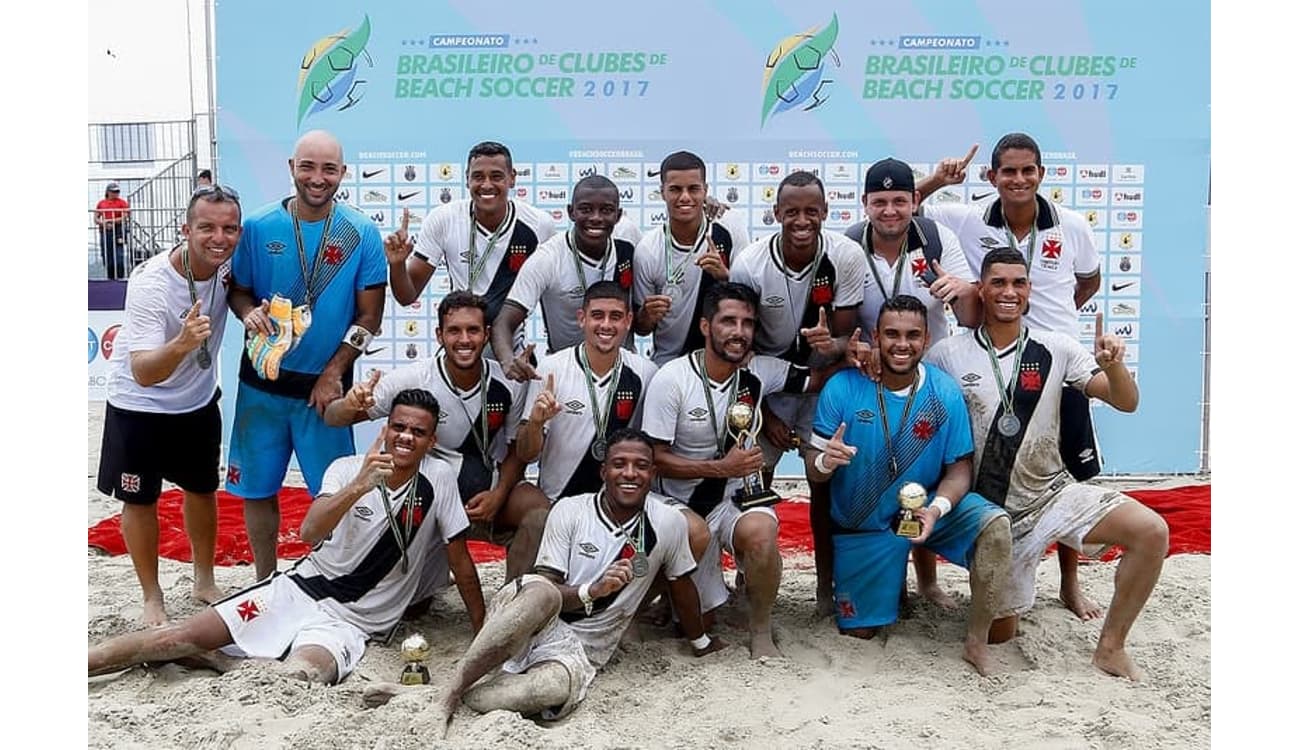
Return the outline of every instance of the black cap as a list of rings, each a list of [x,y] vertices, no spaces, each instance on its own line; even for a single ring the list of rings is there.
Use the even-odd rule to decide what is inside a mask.
[[[874,163],[867,171],[864,187],[864,194],[885,190],[899,190],[911,192],[915,190],[915,180],[910,166],[904,162],[890,157]]]

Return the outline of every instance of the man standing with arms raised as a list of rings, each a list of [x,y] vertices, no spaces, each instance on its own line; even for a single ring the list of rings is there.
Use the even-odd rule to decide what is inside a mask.
[[[748,245],[750,239],[744,229],[729,226],[721,220],[710,220],[705,213],[708,191],[706,165],[696,154],[680,150],[664,158],[660,167],[661,191],[668,217],[666,223],[649,231],[637,246],[634,258],[634,307],[637,311],[634,329],[637,334],[653,336],[652,360],[660,366],[677,357],[697,349],[704,343],[698,325],[705,294],[714,284],[727,281],[733,254]]]
[[[319,492],[323,473],[334,459],[355,453],[351,427],[329,427],[322,417],[327,406],[351,386],[355,359],[365,350],[381,322],[386,278],[382,240],[373,223],[357,210],[333,200],[346,170],[340,142],[326,131],[311,131],[299,139],[288,163],[296,194],[271,204],[248,216],[232,264],[231,311],[243,322],[250,338],[240,365],[239,384],[227,471],[227,491],[244,499],[245,518],[258,581],[270,575],[276,569],[276,546],[280,517],[277,494],[284,479],[291,453],[295,454],[312,497]]]
[[[469,291],[486,299],[489,325],[496,319],[523,263],[542,244],[557,233],[549,215],[530,205],[511,198],[517,178],[509,149],[499,142],[484,141],[471,148],[466,160],[466,185],[470,197],[435,207],[425,216],[416,239],[408,237],[409,212],[404,211],[400,230],[384,239],[392,292],[399,304],[409,305],[419,299],[439,263],[445,264],[453,291]]]
[[[1116,573],[1114,591],[1092,663],[1107,673],[1136,680],[1143,674],[1124,649],[1128,633],[1159,577],[1168,546],[1168,529],[1163,519],[1145,506],[1114,490],[1076,482],[1057,449],[1063,391],[1073,388],[1126,412],[1136,411],[1140,394],[1123,360],[1124,344],[1117,336],[1101,334],[1102,315],[1097,313],[1094,353],[1090,354],[1072,336],[1029,328],[1022,318],[1032,292],[1027,261],[1018,249],[1000,248],[985,255],[981,269],[980,292],[985,321],[977,331],[940,342],[930,350],[929,359],[959,381],[970,411],[976,444],[973,491],[1006,509],[1012,518],[1012,563],[1009,582],[996,610],[1002,618],[994,623],[989,642],[1000,642],[1015,635],[1018,617],[1031,609],[1035,598],[1035,575],[1042,553],[1054,542],[1094,556],[1116,543],[1125,549]]]
[[[213,576],[217,518],[215,493],[219,482],[221,422],[215,353],[219,353],[226,323],[229,262],[240,237],[240,205],[235,192],[211,186],[194,191],[181,232],[187,241],[165,254],[155,256],[142,265],[127,283],[125,322],[116,340],[109,366],[108,390],[97,485],[100,492],[117,497],[123,504],[121,528],[144,598],[142,620],[145,625],[160,625],[167,620],[158,574],[158,538],[157,501],[164,478],[179,485],[184,493],[183,512],[194,565],[193,597],[209,604],[222,598]]]

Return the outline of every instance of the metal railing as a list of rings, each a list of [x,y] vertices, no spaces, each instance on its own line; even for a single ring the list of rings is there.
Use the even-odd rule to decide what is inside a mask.
[[[181,241],[180,227],[184,221],[185,208],[140,208],[132,207],[123,228],[119,231],[104,232],[95,222],[95,209],[87,210],[87,248],[88,278],[100,280],[109,278],[104,246],[106,242],[118,254],[113,260],[116,272],[114,279],[125,279],[135,267],[157,254],[168,250]]]

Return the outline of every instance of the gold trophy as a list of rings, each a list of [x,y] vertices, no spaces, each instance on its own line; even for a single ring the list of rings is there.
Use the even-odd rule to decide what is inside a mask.
[[[735,403],[727,409],[727,422],[730,434],[739,448],[744,450],[753,447],[755,435],[762,429],[762,414],[746,403]],[[781,500],[780,496],[764,487],[761,474],[750,474],[743,477],[742,486],[733,494],[733,501],[742,510],[757,507],[773,505]]]
[[[429,684],[431,680],[429,671],[423,662],[428,659],[430,652],[430,646],[422,634],[416,633],[406,638],[402,643],[400,648],[403,659],[407,662],[400,676],[399,683],[403,685],[416,685]]]
[[[901,487],[898,493],[898,500],[900,507],[897,524],[897,534],[902,537],[913,539],[921,534],[922,527],[920,522],[917,518],[919,510],[924,506],[927,499],[927,492],[921,484],[913,482],[908,482]]]

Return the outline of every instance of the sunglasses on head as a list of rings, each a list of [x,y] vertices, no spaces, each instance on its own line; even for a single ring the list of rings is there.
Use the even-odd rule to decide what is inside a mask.
[[[239,195],[237,191],[230,187],[216,184],[199,186],[192,193],[191,201],[209,195],[224,196],[235,202],[239,202]]]

